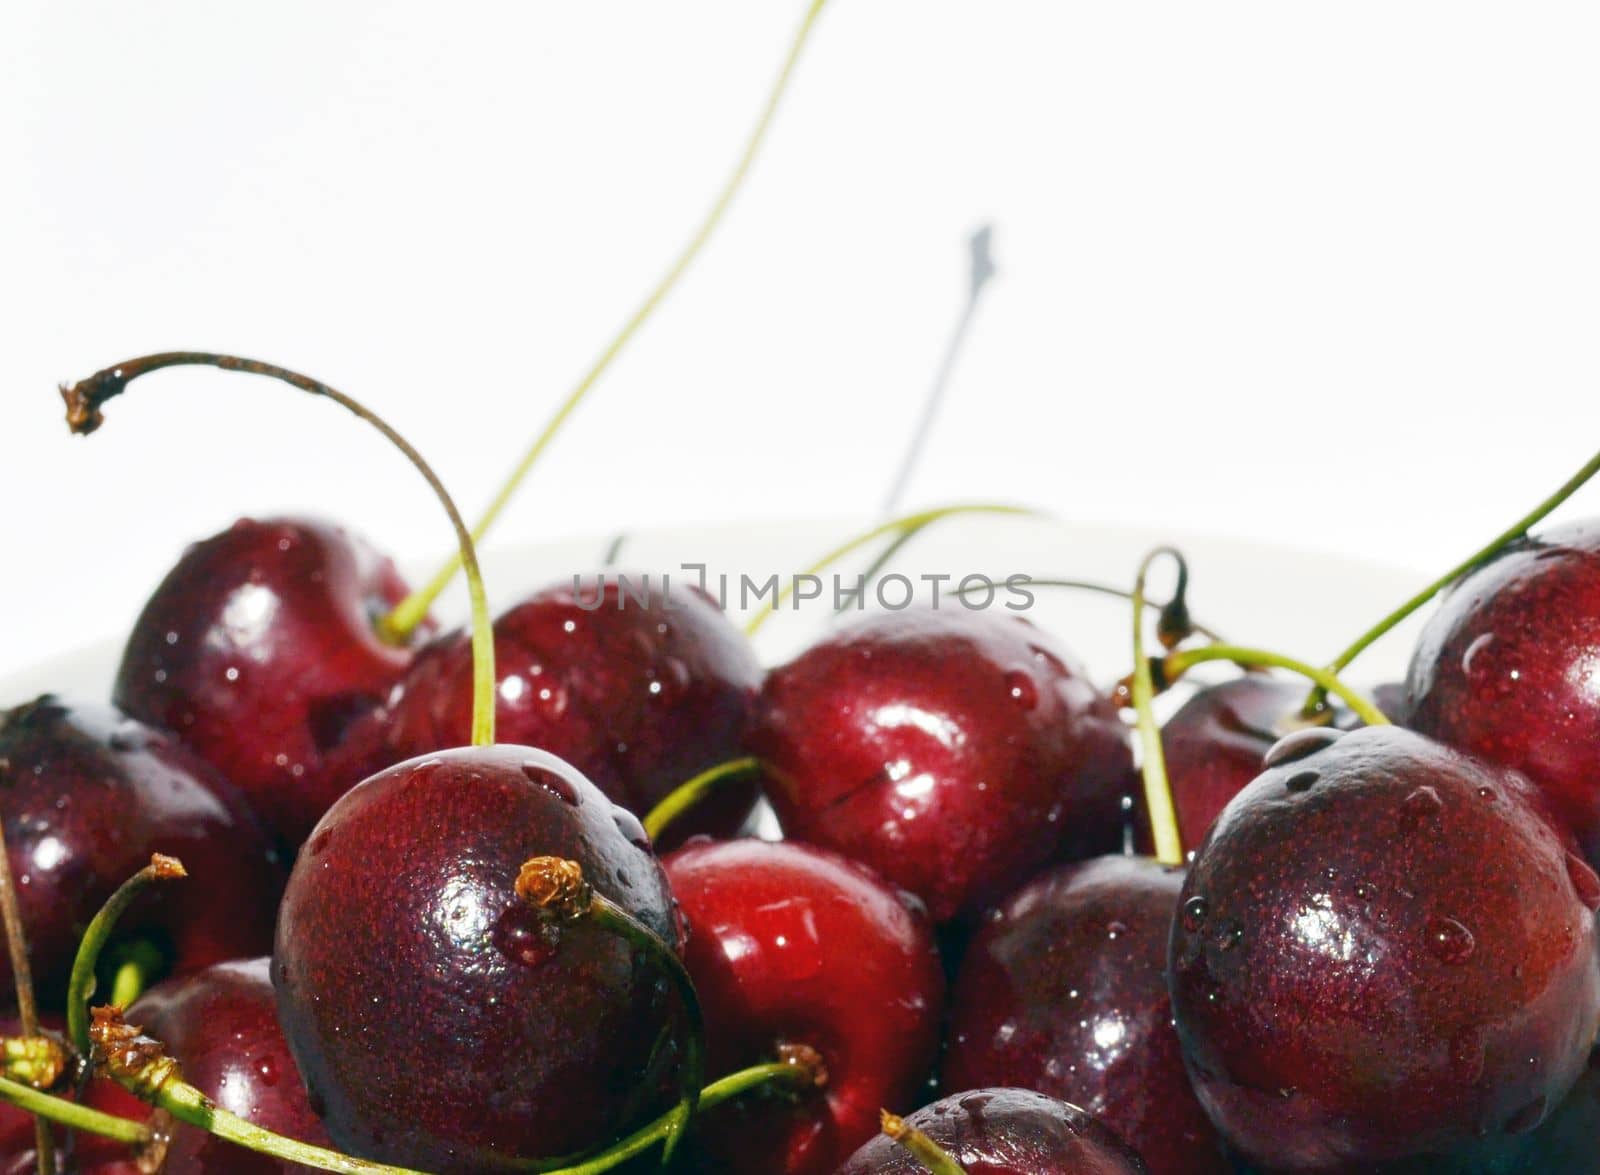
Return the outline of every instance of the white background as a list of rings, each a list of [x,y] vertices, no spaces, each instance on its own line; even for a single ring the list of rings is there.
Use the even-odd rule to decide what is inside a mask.
[[[980,3],[832,0],[749,186],[698,267],[600,386],[502,523],[495,544],[669,523],[872,513],[884,493],[964,294],[967,232],[992,219],[999,270],[907,504],[984,497],[1036,503],[1077,519],[1227,534],[1440,570],[1545,494],[1600,445],[1600,10],[1589,4]],[[799,2],[492,4],[9,3],[0,6],[0,618],[0,654],[9,666],[119,630],[185,543],[243,514],[313,509],[343,520],[398,554],[426,558],[449,542],[443,519],[396,454],[332,406],[240,377],[189,371],[153,377],[108,410],[108,428],[90,441],[66,435],[53,385],[138,353],[174,347],[232,350],[301,368],[373,403],[421,447],[471,513],[686,237],[736,154],[800,15]],[[1567,513],[1600,513],[1598,485]]]

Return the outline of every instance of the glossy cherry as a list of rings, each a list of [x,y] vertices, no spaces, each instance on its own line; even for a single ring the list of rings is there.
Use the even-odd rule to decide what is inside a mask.
[[[179,1060],[185,1078],[222,1107],[277,1133],[321,1146],[331,1145],[323,1126],[311,1110],[306,1091],[279,1026],[267,958],[221,963],[188,977],[162,982],[140,997],[127,1011],[127,1019],[166,1045],[168,1053]],[[179,1124],[174,1129],[162,1170],[173,1175],[275,1175],[282,1172],[305,1172],[312,1168],[246,1150],[196,1128]],[[104,1077],[92,1083],[84,1100],[92,1107],[143,1121],[150,1116],[150,1107]],[[77,1148],[85,1175],[110,1175],[128,1163],[127,1148],[82,1135]]]
[[[1109,1129],[1076,1106],[1025,1089],[989,1088],[950,1095],[906,1117],[905,1121],[924,1133],[972,1175],[1142,1175],[1146,1167]],[[837,1175],[926,1175],[926,1168],[890,1139],[880,1134],[857,1150],[839,1170]]]
[[[67,978],[82,931],[107,897],[157,851],[183,859],[190,878],[154,888],[136,902],[119,924],[114,941],[149,940],[160,949],[171,969],[187,973],[223,960],[260,953],[270,947],[275,908],[285,875],[266,835],[228,784],[173,738],[100,704],[69,703],[47,695],[0,715],[0,808],[39,1000],[48,1007],[63,1007]],[[0,952],[0,988],[9,992],[12,982],[10,964]]]
[[[1561,526],[1512,544],[1488,564],[1462,578],[1421,632],[1406,681],[1413,727],[1445,743],[1521,771],[1541,787],[1555,813],[1574,831],[1591,863],[1600,863],[1600,519]]]
[[[780,1045],[806,1045],[820,1054],[827,1074],[824,1090],[801,1099],[746,1096],[707,1114],[697,1133],[700,1169],[783,1175],[826,1175],[876,1130],[882,1107],[906,1109],[913,1105],[937,1055],[944,983],[930,922],[921,904],[856,863],[814,846],[746,840],[718,842],[697,839],[667,858],[664,866],[689,930],[684,960],[706,1007],[709,1073],[714,1076],[775,1058]]]
[[[762,674],[748,641],[707,595],[688,585],[662,585],[655,576],[611,574],[548,586],[503,614],[495,623],[497,725],[503,741],[544,748],[575,766],[612,799],[642,816],[677,785],[713,766],[741,755]],[[472,653],[464,634],[452,632],[424,648],[397,693],[388,737],[401,758],[466,742],[472,707]],[[749,814],[757,793],[754,782],[720,789],[672,831],[679,840],[690,829],[732,834]]]
[[[113,698],[129,715],[171,730],[236,785],[286,845],[296,847],[334,799],[385,762],[378,710],[411,659],[411,650],[384,643],[374,621],[407,593],[393,565],[358,538],[331,524],[305,519],[244,520],[188,549],[152,595],[131,632],[116,679]]]
[[[969,944],[953,989],[940,1086],[946,1093],[994,1085],[1032,1089],[1082,1107],[1137,1151],[1153,1175],[1209,1175],[1228,1171],[1217,1137],[1190,1087],[1174,1029],[1166,976],[1167,943],[1184,875],[1144,857],[1108,856],[1052,869],[1030,881],[994,909]]]
[[[557,758],[528,748],[501,745],[446,751],[388,768],[348,793],[327,812],[298,858],[280,911],[273,971],[283,1029],[320,1115],[341,1150],[433,1171],[476,1171],[510,1158],[551,1158],[600,1145],[671,1100],[651,1064],[670,1064],[674,1050],[656,1045],[671,1034],[674,1004],[658,962],[590,919],[555,926],[515,894],[518,871],[528,859],[549,854],[577,862],[593,888],[671,944],[678,938],[668,885],[636,819]]]
[[[1223,1135],[1247,1158],[1273,1170],[1334,1170],[1450,1151],[1480,1136],[1532,1130],[1580,1074],[1600,1020],[1600,975],[1593,912],[1600,903],[1600,880],[1538,813],[1530,785],[1515,773],[1482,763],[1409,731],[1390,726],[1350,732],[1309,731],[1288,737],[1269,753],[1265,772],[1227,807],[1194,858],[1171,934],[1172,1005],[1196,1091]]]
[[[750,746],[770,770],[770,797],[787,836],[827,846],[863,862],[923,899],[937,921],[975,914],[1049,861],[1111,851],[1121,844],[1121,798],[1132,765],[1127,736],[1115,710],[1053,638],[1014,614],[947,609],[879,613],[836,629],[796,659],[768,674]]]

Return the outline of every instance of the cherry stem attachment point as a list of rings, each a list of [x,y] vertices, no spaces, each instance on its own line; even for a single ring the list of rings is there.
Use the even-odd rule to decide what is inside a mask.
[[[1389,725],[1389,720],[1372,701],[1343,683],[1332,671],[1272,651],[1224,644],[1214,644],[1177,651],[1169,655],[1161,665],[1167,682],[1175,681],[1197,663],[1222,660],[1249,668],[1279,668],[1299,674],[1312,681],[1323,696],[1331,692],[1345,703],[1368,726]]]
[[[481,541],[557,433],[625,347],[670,293],[712,236],[750,170],[778,108],[825,0],[811,0],[766,102],[736,164],[701,223],[666,271],[590,366],[542,430],[478,520],[471,534],[475,541]],[[407,637],[424,618],[434,601],[463,566],[460,557],[452,557],[426,585],[401,602],[386,618],[388,630]]]
[[[38,1036],[39,1030],[35,993],[28,954],[26,936],[3,828],[0,828],[0,920],[3,924],[22,1031],[28,1037]],[[35,1118],[35,1151],[39,1175],[56,1175],[54,1135],[43,1118]]]
[[[375,428],[408,458],[441,502],[457,535],[460,559],[466,568],[472,608],[472,641],[474,672],[472,745],[493,745],[495,722],[494,690],[495,680],[493,636],[487,602],[473,541],[454,503],[437,475],[412,445],[370,409],[328,385],[297,372],[269,363],[216,353],[183,351],[147,355],[102,370],[72,386],[61,385],[60,392],[67,407],[67,422],[73,432],[84,436],[97,430],[103,422],[102,405],[123,392],[131,381],[159,369],[180,366],[206,366],[276,379],[309,394],[330,399]],[[412,629],[398,629],[385,618],[378,621],[379,634],[393,643],[403,644]]]
[[[150,863],[122,883],[91,920],[80,941],[70,974],[67,992],[67,1020],[68,1040],[81,1057],[89,1057],[91,1048],[91,1029],[88,1005],[95,986],[95,972],[102,950],[126,909],[144,890],[154,883],[181,879],[187,876],[181,862],[176,858],[154,853]]]
[[[1423,588],[1362,634],[1327,665],[1328,670],[1336,674],[1346,668],[1368,647],[1457,580],[1492,558],[1512,542],[1525,536],[1530,529],[1563,503],[1600,471],[1600,452],[1597,452],[1556,490],[1488,543]],[[1302,709],[1303,715],[1310,717],[1319,710],[1327,692],[1320,684],[1311,691]]]
[[[886,1110],[880,1110],[880,1120],[882,1133],[907,1152],[932,1175],[967,1175],[965,1169],[947,1152],[921,1131],[907,1123],[903,1118]]]
[[[641,822],[652,842],[659,839],[663,831],[675,820],[723,784],[748,779],[761,773],[761,763],[754,757],[743,757],[714,766],[696,775],[670,792],[651,808]]]
[[[47,1090],[55,1086],[74,1065],[65,1045],[57,1036],[42,1033],[0,1038],[0,1076],[26,1084],[35,1089]]]
[[[1085,580],[1070,578],[1037,578],[1029,576],[1023,586],[1082,591],[1103,595],[1125,601],[1133,600],[1133,593],[1126,589]],[[1188,630],[1190,635],[1200,635],[1213,642],[1221,642],[1225,639],[1213,628],[1189,619]],[[990,589],[986,583],[968,587],[957,587],[948,594],[959,597]],[[1145,608],[1158,613],[1158,629],[1161,617],[1170,614],[1171,604],[1163,605],[1146,599]],[[1005,582],[1003,576],[990,582]]]
[[[1161,864],[1175,866],[1184,863],[1183,849],[1170,786],[1166,771],[1161,735],[1153,713],[1154,684],[1150,661],[1145,652],[1144,634],[1145,588],[1148,573],[1153,562],[1161,556],[1176,558],[1182,566],[1182,555],[1171,547],[1158,547],[1145,556],[1139,566],[1132,595],[1133,611],[1133,652],[1134,668],[1131,685],[1131,697],[1136,717],[1136,727],[1140,743],[1143,788],[1154,839],[1155,857]]]
[[[914,533],[937,521],[958,515],[985,514],[1042,517],[1042,512],[1029,508],[997,504],[958,504],[929,509],[901,516],[877,525],[833,549],[791,579],[770,602],[764,602],[745,624],[745,635],[753,637],[774,613],[778,611],[793,593],[796,580],[817,575],[853,552],[883,537]]]

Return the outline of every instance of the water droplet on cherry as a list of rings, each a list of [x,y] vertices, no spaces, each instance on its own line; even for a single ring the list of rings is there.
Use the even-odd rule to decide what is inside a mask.
[[[1447,964],[1461,964],[1471,957],[1475,949],[1475,940],[1470,930],[1452,917],[1434,916],[1428,919],[1425,928],[1428,948],[1435,956]]]

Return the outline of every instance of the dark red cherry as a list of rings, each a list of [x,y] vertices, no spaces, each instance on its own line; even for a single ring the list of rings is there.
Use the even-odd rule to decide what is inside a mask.
[[[1531,786],[1515,773],[1477,761],[1409,731],[1390,726],[1354,731],[1306,754],[1269,754],[1270,767],[1224,810],[1195,857],[1171,935],[1172,1004],[1196,1091],[1223,1136],[1247,1158],[1271,1169],[1322,1171],[1451,1151],[1481,1136],[1533,1130],[1580,1074],[1600,1020],[1600,971],[1592,912],[1600,902],[1600,881],[1537,812]]]
[[[390,767],[346,794],[327,812],[296,861],[280,912],[273,971],[284,1032],[320,1115],[342,1150],[436,1172],[478,1171],[510,1158],[547,1158],[583,1151],[607,1141],[671,1100],[650,1097],[659,1087],[651,1060],[673,1020],[673,1001],[659,962],[591,919],[556,925],[515,894],[522,863],[544,854],[575,860],[594,889],[674,946],[678,932],[666,880],[636,820],[561,760],[535,749],[503,746],[446,751]]]
[[[1146,1167],[1114,1134],[1078,1107],[1029,1090],[989,1088],[950,1095],[906,1117],[905,1122],[923,1133],[961,1165],[968,1175],[1142,1175]],[[926,1175],[926,1168],[890,1138],[880,1135],[862,1146],[839,1170],[837,1175]]]
[[[380,640],[373,622],[407,593],[392,565],[361,540],[330,524],[303,519],[245,520],[189,548],[148,601],[129,638],[114,687],[116,704],[140,720],[171,730],[236,785],[285,844],[296,847],[333,800],[384,762],[377,711],[410,660],[411,652]]]
[[[178,1059],[186,1079],[225,1109],[277,1133],[322,1147],[332,1145],[310,1106],[306,1091],[281,1031],[266,957],[216,965],[186,978],[163,981],[139,998],[126,1012],[127,1020],[166,1045],[168,1054]],[[174,1175],[276,1175],[281,1172],[305,1172],[312,1168],[246,1150],[194,1127],[177,1124],[174,1129],[162,1171]],[[91,1083],[85,1101],[95,1108],[143,1121],[152,1110],[107,1078]],[[77,1150],[86,1175],[107,1175],[127,1160],[127,1148],[80,1134]]]
[[[786,835],[842,851],[924,899],[936,921],[975,913],[1052,860],[1114,850],[1121,842],[1121,797],[1132,764],[1126,733],[1113,706],[1088,680],[1068,652],[1032,624],[1014,615],[956,609],[880,613],[841,627],[767,678],[750,746],[770,769],[770,796]]]
[[[1555,528],[1513,544],[1492,562],[1460,580],[1424,628],[1412,659],[1407,681],[1412,727],[1445,743],[1523,772],[1541,787],[1556,815],[1573,829],[1591,863],[1600,863],[1600,519]]]
[[[937,1053],[944,983],[929,920],[921,904],[856,864],[825,850],[790,842],[696,840],[666,859],[665,869],[690,931],[684,959],[706,1009],[709,1075],[716,1076],[776,1058],[780,1045],[807,1045],[821,1055],[827,1076],[824,1089],[813,1096],[786,1098],[746,1095],[708,1113],[698,1130],[699,1169],[769,1175],[826,1175],[878,1129],[879,1110],[913,1106]]]
[[[111,893],[158,852],[182,859],[189,878],[152,887],[123,915],[112,943],[146,938],[159,948],[171,968],[186,973],[222,960],[259,954],[271,945],[275,907],[285,876],[265,833],[223,779],[171,737],[99,704],[70,704],[48,695],[0,715],[0,809],[36,986],[42,1004],[63,1007],[68,974],[83,929]],[[0,951],[0,990],[9,991],[13,981],[9,962]]]
[[[1137,1151],[1153,1175],[1208,1175],[1228,1172],[1216,1135],[1190,1087],[1174,1029],[1166,978],[1167,943],[1184,876],[1145,857],[1110,856],[1052,869],[1030,881],[992,911],[970,943],[952,993],[940,1089],[950,1092],[989,1086],[1029,1088],[1082,1107]]]
[[[540,747],[570,762],[615,801],[642,815],[680,783],[711,767],[740,755],[762,673],[747,640],[707,595],[688,585],[663,587],[653,576],[607,574],[603,577],[548,586],[499,617],[495,624],[497,730],[502,741]],[[397,695],[389,737],[400,758],[465,743],[470,732],[472,665],[470,645],[464,633],[451,633],[423,649]],[[755,801],[757,787],[752,783],[726,787],[708,799],[673,832],[679,840],[689,828],[730,834],[740,827]]]

